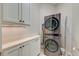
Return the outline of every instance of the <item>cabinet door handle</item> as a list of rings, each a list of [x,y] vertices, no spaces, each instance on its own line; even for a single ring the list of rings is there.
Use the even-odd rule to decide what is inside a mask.
[[[21,46],[20,48],[22,48]]]
[[[24,46],[25,45],[21,46],[24,47]]]
[[[22,20],[19,20],[19,22],[22,22]]]
[[[24,21],[23,22],[24,24]]]

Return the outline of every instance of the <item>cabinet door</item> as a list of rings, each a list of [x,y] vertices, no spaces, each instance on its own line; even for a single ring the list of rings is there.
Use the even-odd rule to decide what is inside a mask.
[[[3,6],[3,21],[14,22],[18,23],[16,22],[18,22],[18,18],[19,12],[18,14],[19,10],[18,12],[19,6],[18,8],[18,3],[4,3]]]
[[[21,9],[22,13],[22,20],[24,23],[25,24],[30,24],[30,13],[29,15],[30,11],[30,7],[29,9],[30,4],[28,3],[22,3],[22,8],[21,6],[22,10]]]
[[[18,52],[22,52],[19,50],[20,48],[16,46],[17,47],[14,47],[8,50],[4,51],[3,55],[6,56],[19,56],[21,54]]]
[[[30,56],[30,42],[25,42],[22,46],[22,56]]]
[[[34,39],[36,40],[32,40],[31,47],[31,54],[32,56],[36,56],[40,54],[40,39]]]

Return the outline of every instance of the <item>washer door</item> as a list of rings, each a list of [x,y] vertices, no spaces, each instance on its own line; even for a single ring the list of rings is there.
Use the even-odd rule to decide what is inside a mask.
[[[48,19],[45,21],[45,28],[51,31],[54,30],[56,30],[59,26],[59,22],[57,18],[53,17]]]
[[[57,42],[56,41],[52,39],[49,39],[45,41],[45,47],[48,51],[53,52],[59,51],[58,50],[59,46]]]

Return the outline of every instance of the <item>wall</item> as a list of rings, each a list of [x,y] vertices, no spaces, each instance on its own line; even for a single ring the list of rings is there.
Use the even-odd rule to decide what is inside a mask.
[[[39,14],[40,10],[39,12],[40,8],[39,10],[39,4],[30,4],[33,6],[30,13],[31,13],[31,17],[30,18],[31,22],[30,26],[22,27],[3,27],[2,30],[2,38],[3,42],[2,40],[3,44],[9,43],[7,42],[12,42],[16,40],[18,40],[29,37],[29,36],[33,36],[34,35],[39,34],[40,30],[39,31],[40,27],[40,14],[39,16],[40,12]]]
[[[62,37],[61,42],[62,47],[66,50],[66,54],[67,54],[71,55],[72,51],[72,4],[64,3],[66,4],[62,3],[64,4],[57,4],[57,9],[56,7],[57,12],[55,13],[59,13],[60,11],[61,15],[61,34],[62,36],[61,39]],[[66,23],[66,28],[65,25],[65,21]],[[66,31],[66,32],[65,33],[65,31]]]
[[[56,12],[55,8],[55,4],[49,3],[41,3],[40,6],[40,29],[41,39],[43,39],[42,35],[43,37],[42,29],[42,25],[44,22],[44,16],[46,16],[50,15],[55,14],[55,10]]]
[[[54,14],[56,10],[55,9],[55,4],[47,3],[41,3],[40,6],[40,14],[41,22],[39,23],[43,24],[44,22],[44,16],[46,16]]]
[[[73,39],[73,46],[74,50],[73,51],[73,55],[79,56],[79,3],[75,3],[71,6],[73,6],[73,10],[71,11],[73,11],[73,15],[71,16],[73,16],[72,21],[72,30],[73,34],[72,32],[73,37],[72,35]]]

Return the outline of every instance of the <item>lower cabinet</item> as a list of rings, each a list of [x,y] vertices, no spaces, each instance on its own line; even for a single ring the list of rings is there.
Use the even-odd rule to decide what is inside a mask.
[[[28,42],[26,42],[22,44],[22,56],[31,56],[31,43],[33,42],[30,41]]]
[[[37,39],[33,41],[32,40],[31,47],[31,51],[30,49],[31,53],[31,56],[35,56],[40,54],[40,43],[39,45],[40,41],[39,38],[37,41]]]
[[[4,56],[17,56],[22,55],[20,53],[21,51],[20,46],[15,46],[17,47],[14,47],[4,51],[2,54]]]
[[[19,45],[19,46],[14,47],[5,51],[2,53],[4,57],[5,56],[36,56],[40,54],[40,39],[36,39],[29,41]]]

